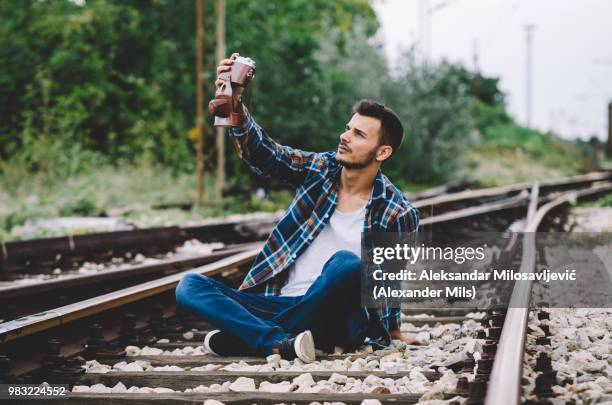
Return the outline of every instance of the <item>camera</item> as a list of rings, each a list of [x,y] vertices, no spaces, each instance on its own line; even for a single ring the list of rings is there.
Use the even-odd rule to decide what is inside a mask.
[[[254,78],[255,74],[255,61],[247,57],[238,56],[233,58],[234,62],[230,71],[221,73],[218,78],[222,81],[216,90],[214,99],[209,102],[209,113],[215,116],[214,125],[220,127],[231,127],[239,125],[237,119],[234,115],[232,99],[232,86],[247,87]]]

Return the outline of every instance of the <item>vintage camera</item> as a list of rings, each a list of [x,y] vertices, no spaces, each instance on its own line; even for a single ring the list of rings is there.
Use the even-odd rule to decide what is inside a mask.
[[[219,79],[223,81],[216,89],[215,98],[209,102],[209,113],[215,116],[214,126],[227,127],[238,126],[238,121],[234,114],[232,102],[232,86],[247,87],[250,82],[254,79],[255,73],[255,61],[249,58],[240,56],[233,58],[234,62],[230,72],[224,72],[219,75]]]

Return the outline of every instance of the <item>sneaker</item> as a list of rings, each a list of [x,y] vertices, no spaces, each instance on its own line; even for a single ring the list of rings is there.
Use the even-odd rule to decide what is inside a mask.
[[[291,360],[298,358],[304,363],[313,363],[316,359],[315,346],[313,337],[311,331],[305,331],[294,337],[285,339],[277,346],[279,350],[281,357],[286,360]]]
[[[211,353],[220,356],[241,356],[253,354],[251,348],[241,339],[230,333],[219,330],[214,330],[206,334],[203,344],[204,348]]]

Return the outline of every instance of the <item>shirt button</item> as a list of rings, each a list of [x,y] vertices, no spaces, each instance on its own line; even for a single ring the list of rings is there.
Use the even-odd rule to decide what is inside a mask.
[[[308,240],[312,240],[313,238],[313,236],[312,235],[308,235],[307,239],[308,237]]]
[[[294,259],[296,259],[297,255],[294,253],[290,256]]]
[[[324,218],[328,218],[330,216],[328,214],[324,214]]]

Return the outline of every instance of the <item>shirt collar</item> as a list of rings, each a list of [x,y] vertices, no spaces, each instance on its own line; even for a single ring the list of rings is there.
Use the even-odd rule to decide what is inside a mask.
[[[386,188],[384,182],[383,176],[381,170],[378,170],[374,183],[373,187],[372,196],[371,198],[373,201],[382,199],[386,199]]]

